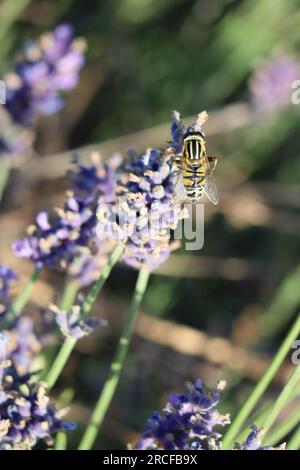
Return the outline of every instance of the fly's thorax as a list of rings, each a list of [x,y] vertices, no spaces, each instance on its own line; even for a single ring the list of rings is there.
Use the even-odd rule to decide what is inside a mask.
[[[183,155],[186,161],[191,164],[195,164],[199,163],[203,159],[206,154],[205,147],[205,142],[202,134],[198,133],[189,134],[183,138]]]

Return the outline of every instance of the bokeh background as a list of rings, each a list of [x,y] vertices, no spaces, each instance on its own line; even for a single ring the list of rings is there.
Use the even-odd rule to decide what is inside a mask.
[[[206,203],[205,245],[201,251],[193,252],[180,249],[152,276],[122,379],[95,448],[121,449],[135,440],[151,412],[162,407],[169,392],[182,389],[186,381],[201,377],[208,387],[213,387],[221,377],[228,381],[221,409],[235,413],[263,372],[296,315],[300,302],[300,192],[299,185],[300,163],[300,105],[291,104],[291,82],[300,78],[300,0],[122,0],[54,0],[12,0],[0,2],[0,71],[2,75],[12,67],[16,52],[26,39],[33,38],[63,22],[73,23],[77,35],[87,38],[87,61],[78,86],[67,98],[66,107],[56,116],[39,120],[35,154],[14,168],[1,206],[0,221],[1,262],[9,264],[18,271],[22,285],[33,269],[30,263],[16,259],[10,249],[11,243],[22,234],[39,210],[50,210],[63,201],[66,184],[64,175],[70,160],[70,149],[77,149],[96,144],[105,159],[113,151],[125,152],[131,147],[164,146],[169,138],[170,110],[177,109],[188,122],[205,108],[211,115],[206,127],[208,152],[220,157],[216,173],[221,202],[216,208]],[[79,342],[54,392],[57,397],[64,391],[64,400],[74,396],[70,414],[80,425],[70,442],[70,449],[74,445],[104,382],[129,303],[136,276],[135,270],[119,265],[113,272],[93,313],[109,320],[108,327]],[[46,272],[38,282],[26,312],[31,314],[60,296],[63,283],[63,275]],[[277,395],[291,370],[292,364],[288,359],[265,398],[265,404]]]

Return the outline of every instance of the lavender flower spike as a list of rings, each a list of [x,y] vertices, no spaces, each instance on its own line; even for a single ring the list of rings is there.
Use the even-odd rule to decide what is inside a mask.
[[[134,449],[141,450],[160,449],[158,450],[214,450],[220,448],[219,438],[222,436],[213,429],[219,425],[224,426],[230,422],[229,416],[220,414],[216,408],[220,399],[220,392],[225,386],[224,380],[219,383],[215,392],[209,394],[204,391],[201,380],[197,379],[194,385],[188,383],[186,393],[173,395],[170,396],[167,404],[162,413],[155,412],[146,424],[145,428],[141,437],[134,447]]]
[[[47,267],[67,271],[69,277],[75,279],[82,285],[87,285],[93,282],[98,276],[107,259],[107,254],[111,252],[115,243],[111,240],[105,243],[98,239],[96,233],[97,221],[96,212],[98,201],[109,202],[114,200],[119,172],[120,159],[118,155],[113,155],[107,162],[103,163],[98,154],[91,154],[92,165],[88,166],[82,164],[78,158],[75,159],[76,169],[69,172],[69,178],[71,190],[67,192],[65,205],[56,209],[56,217],[52,221],[46,212],[40,212],[36,218],[36,223],[28,228],[28,237],[18,240],[12,245],[16,256],[30,259],[38,267]]]
[[[263,435],[265,431],[263,428],[259,428],[254,424],[250,426],[252,430],[251,431],[243,443],[241,444],[236,443],[234,449],[237,450],[284,450],[286,445],[285,443],[284,443],[277,447],[267,446],[261,446],[262,440],[262,435]]]
[[[53,32],[42,35],[38,40],[27,43],[24,48],[22,56],[17,64],[14,72],[9,74],[4,78],[7,86],[6,108],[14,122],[26,126],[32,126],[39,116],[50,115],[60,110],[64,102],[62,94],[71,90],[77,85],[80,71],[84,64],[84,54],[85,44],[83,40],[75,40],[72,25],[65,24],[57,27]]]
[[[10,330],[5,332],[8,338],[8,341],[6,347],[6,358],[12,360],[14,366],[19,374],[25,374],[30,370],[34,361],[43,347],[43,337],[36,332],[34,326],[35,326],[32,318],[22,315],[15,320]]]
[[[66,337],[72,337],[78,339],[93,332],[94,329],[99,326],[104,326],[107,324],[105,320],[90,317],[84,320],[81,315],[81,307],[77,305],[72,306],[71,311],[69,312],[59,309],[56,305],[52,304],[49,307],[49,311],[55,314],[55,320],[61,331]]]
[[[149,148],[146,153],[139,156],[133,151],[130,155],[130,161],[125,167],[117,192],[118,200],[113,204],[107,205],[100,203],[98,207],[97,215],[99,223],[97,232],[100,239],[122,240],[127,245],[122,259],[125,263],[138,269],[143,268],[151,270],[166,260],[172,249],[177,248],[178,244],[171,241],[170,231],[176,228],[183,214],[174,199],[174,186],[176,178],[176,172],[172,165],[172,160],[168,153]]]
[[[10,303],[10,288],[12,283],[17,280],[17,276],[15,272],[7,266],[5,265],[0,265],[0,319],[2,318],[9,309]]]
[[[0,364],[0,450],[28,450],[33,448],[40,439],[44,440],[49,446],[53,443],[53,436],[55,432],[74,430],[75,424],[71,422],[67,422],[62,419],[67,410],[57,411],[54,405],[50,404],[49,399],[45,393],[45,386],[41,383],[30,383],[31,374],[19,375],[13,365],[10,361]]]
[[[279,110],[292,104],[291,100],[292,90],[292,83],[300,77],[300,62],[290,56],[282,54],[281,55],[277,54],[262,63],[255,71],[250,79],[250,84],[249,84],[251,96],[250,97],[254,110],[261,114],[263,114],[267,112]]]

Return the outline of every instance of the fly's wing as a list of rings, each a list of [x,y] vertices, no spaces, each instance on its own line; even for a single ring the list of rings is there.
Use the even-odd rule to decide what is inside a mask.
[[[181,169],[178,170],[178,175],[177,175],[174,187],[175,199],[179,202],[183,202],[185,199],[186,201],[186,191],[184,185]]]
[[[218,161],[218,157],[208,157],[209,167],[209,174],[213,172],[215,169]]]
[[[217,205],[219,201],[219,197],[217,187],[213,175],[209,175],[205,180],[204,187],[203,185],[203,190],[206,196],[209,200],[209,201],[215,205]]]

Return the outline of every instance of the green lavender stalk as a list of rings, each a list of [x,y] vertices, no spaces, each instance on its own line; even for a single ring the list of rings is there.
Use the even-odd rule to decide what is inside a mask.
[[[284,437],[296,427],[300,425],[300,409],[298,410],[294,410],[286,417],[284,421],[280,423],[276,426],[272,432],[270,432],[264,441],[264,445],[273,446],[281,442]],[[287,447],[289,448],[290,442]]]
[[[287,433],[295,427],[299,420],[300,423],[300,409],[298,421],[294,421],[297,417],[297,413],[293,412],[287,416],[284,420],[274,427],[268,434],[264,440],[264,445],[273,445],[279,442],[283,438],[287,435]],[[263,406],[253,418],[252,421],[259,427],[263,427],[263,423],[264,423],[271,412],[274,405],[272,401]],[[291,392],[289,396],[289,402],[299,395],[300,391],[300,383]],[[236,438],[236,441],[239,442],[243,441],[249,433],[248,429],[243,429]],[[284,430],[287,429],[287,431]]]
[[[83,304],[81,309],[81,313],[84,317],[89,313],[112,269],[119,259],[124,249],[124,244],[119,244],[112,253],[107,263],[103,268],[99,277],[92,287]],[[64,367],[76,343],[77,339],[72,337],[67,337],[57,355],[45,379],[48,389],[50,389],[54,386]]]
[[[11,0],[6,0],[1,3],[0,12],[1,18],[0,35],[0,39],[3,40],[11,27],[18,17],[26,7],[29,3],[30,0],[16,0],[12,3]]]
[[[1,202],[6,185],[9,177],[10,171],[10,161],[8,157],[6,156],[1,156],[0,161],[0,202]]]
[[[287,450],[299,450],[300,448],[300,426],[299,426],[290,440],[290,441],[287,447]]]
[[[61,347],[45,379],[45,381],[49,390],[54,386],[66,363],[76,343],[76,338],[69,337],[66,338]]]
[[[61,301],[59,305],[59,309],[67,311],[70,310],[75,301],[79,286],[78,283],[74,282],[70,282],[66,284],[66,285],[63,292]],[[57,351],[56,349],[49,351],[49,355],[47,359],[47,363],[50,364],[54,361]],[[49,372],[47,366],[46,369],[42,372],[40,380],[46,380],[46,377],[48,373]]]
[[[0,71],[1,75],[5,72],[8,65],[8,58],[9,52],[14,42],[15,37],[14,24],[25,8],[29,4],[30,0],[14,0],[14,3],[10,0],[2,0],[0,7],[0,42],[2,46],[0,52]]]
[[[66,450],[67,444],[67,437],[66,433],[62,432],[58,432],[56,438],[54,448],[56,450]]]
[[[272,408],[272,409],[264,423],[264,427],[266,430],[268,432],[281,411],[288,402],[293,391],[296,386],[298,381],[300,378],[300,364],[295,370],[282,390]]]
[[[223,442],[223,449],[226,450],[232,448],[233,442],[236,436],[269,385],[283,362],[287,354],[291,348],[292,344],[299,334],[300,330],[300,315],[298,315],[296,320],[283,342],[279,350],[273,360],[264,374],[240,410],[225,436]]]
[[[66,310],[66,311],[70,309],[75,301],[79,286],[77,282],[70,282],[66,284],[66,285],[63,292],[61,301],[59,306],[61,310]]]
[[[93,445],[113,397],[119,381],[121,373],[123,369],[134,327],[136,319],[148,282],[149,276],[149,271],[145,269],[141,269],[139,273],[133,297],[126,322],[116,350],[115,356],[112,363],[109,374],[95,407],[88,425],[79,445],[79,450],[89,450]]]
[[[73,389],[68,388],[63,391],[60,395],[56,401],[56,405],[60,408],[62,407],[63,408],[69,405],[74,397],[74,393]],[[54,446],[54,450],[66,450],[68,443],[68,437],[66,432],[61,431],[56,434]]]
[[[33,273],[25,285],[12,304],[5,320],[8,325],[15,317],[19,316],[27,303],[31,295],[34,286],[40,275],[41,269],[36,267]]]

